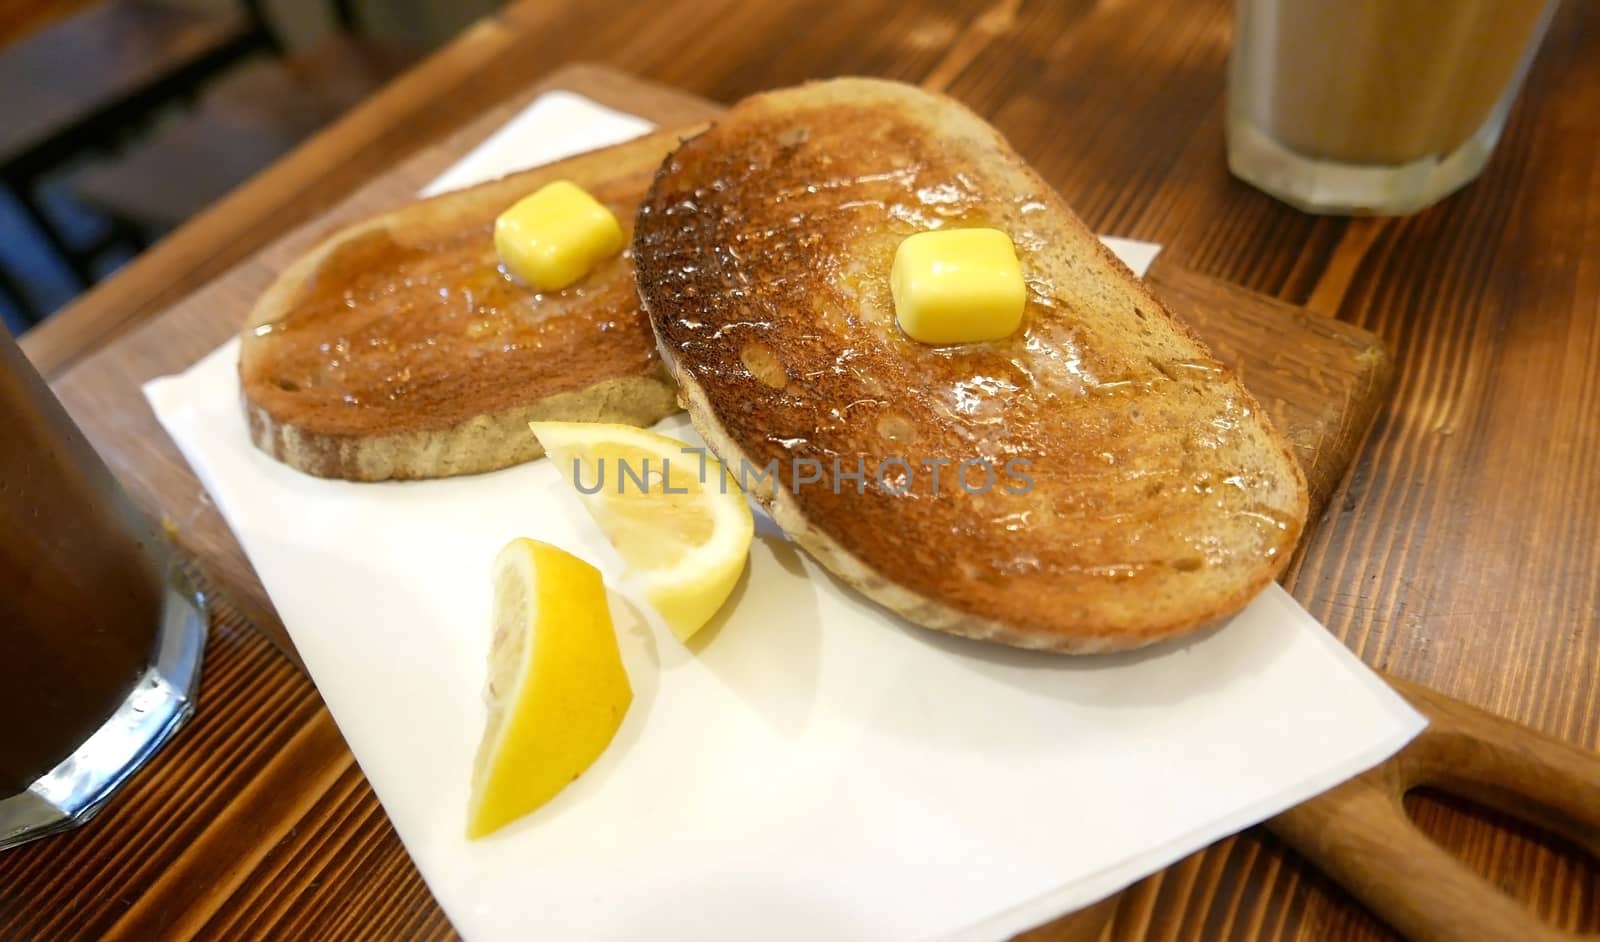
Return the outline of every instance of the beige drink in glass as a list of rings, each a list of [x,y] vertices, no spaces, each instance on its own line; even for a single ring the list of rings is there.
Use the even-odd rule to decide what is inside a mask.
[[[1227,133],[1230,170],[1240,178],[1308,212],[1402,214],[1425,208],[1474,179],[1490,156],[1558,0],[1238,0],[1230,78]]]

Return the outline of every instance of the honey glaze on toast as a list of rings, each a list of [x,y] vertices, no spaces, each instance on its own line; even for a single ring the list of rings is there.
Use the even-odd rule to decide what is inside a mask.
[[[1033,648],[1087,652],[1135,647],[1205,624],[1239,609],[1282,570],[1303,526],[1307,495],[1299,467],[1248,393],[1085,228],[994,131],[953,101],[896,83],[836,79],[751,98],[667,159],[640,210],[634,245],[640,290],[667,364],[682,388],[697,428],[725,461],[760,468],[775,462],[780,486],[758,496],[792,537],[844,580],[914,622],[959,634]],[[910,340],[897,328],[888,280],[895,249],[905,236],[931,228],[979,226],[1004,229],[1016,243],[1029,293],[1022,329],[1002,341],[936,348]],[[847,474],[866,468],[864,486]]]
[[[443,426],[520,401],[529,376],[545,379],[552,391],[581,388],[622,371],[638,371],[657,359],[649,329],[640,315],[628,257],[610,258],[574,286],[545,295],[520,284],[500,268],[492,241],[493,214],[437,229],[404,233],[403,242],[388,228],[371,229],[336,247],[316,270],[294,308],[284,319],[255,328],[252,335],[277,341],[253,365],[255,373],[284,394],[282,399],[304,414],[316,413],[324,430],[362,432],[425,423]],[[602,189],[596,196],[623,219],[630,219],[644,185],[625,182]]]
[[[648,424],[675,410],[672,391],[639,306],[629,251],[608,259],[567,289],[542,294],[514,280],[500,265],[493,242],[494,218],[515,200],[553,179],[574,178],[611,210],[628,230],[655,165],[678,139],[666,133],[408,207],[341,233],[313,252],[269,291],[244,335],[240,371],[254,441],[270,453],[314,474],[362,479],[439,476],[488,470],[539,456],[537,444],[524,425],[530,418],[567,418]]]

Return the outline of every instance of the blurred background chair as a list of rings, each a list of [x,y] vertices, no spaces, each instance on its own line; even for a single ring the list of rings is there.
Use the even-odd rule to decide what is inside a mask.
[[[193,112],[159,129],[112,160],[98,162],[72,177],[71,190],[82,202],[108,216],[122,231],[155,234],[175,227],[255,174],[382,86],[414,60],[419,50],[389,41],[377,41],[364,37],[352,1],[334,2],[338,27],[334,35],[305,50],[272,60],[248,63],[208,87]]]
[[[21,257],[21,267],[37,267],[47,253],[54,255],[75,289],[87,286],[96,277],[96,259],[122,241],[137,251],[138,236],[104,221],[85,220],[57,206],[47,180],[55,170],[116,145],[164,107],[193,94],[202,82],[255,51],[276,49],[276,41],[256,1],[203,12],[152,0],[110,0],[95,4],[25,37],[0,53],[0,88],[5,99],[4,120],[0,122],[0,180],[14,218],[6,228],[4,245]],[[36,316],[39,306],[14,276],[4,280],[6,294],[27,321]],[[26,20],[6,24],[18,34],[49,14],[51,4],[31,4]]]
[[[498,5],[495,0],[186,0],[60,0],[9,7],[0,1],[0,185],[0,313],[12,331],[20,332],[296,146],[380,87],[426,51]]]

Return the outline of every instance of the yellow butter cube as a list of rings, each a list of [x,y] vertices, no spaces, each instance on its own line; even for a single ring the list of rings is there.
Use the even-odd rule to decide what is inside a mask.
[[[1021,323],[1026,299],[1026,288],[1013,242],[1007,233],[989,228],[922,231],[906,238],[898,247],[891,272],[891,288],[898,323],[907,336],[929,344],[957,344],[999,339],[1014,333]]]
[[[497,218],[494,229],[495,248],[503,265],[513,274],[538,291],[555,291],[572,285],[605,259],[619,253],[624,245],[624,233],[613,212],[571,181],[560,180],[547,185],[518,201]]]

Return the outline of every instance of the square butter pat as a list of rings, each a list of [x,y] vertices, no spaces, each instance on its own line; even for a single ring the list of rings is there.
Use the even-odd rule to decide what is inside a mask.
[[[897,319],[902,330],[911,338],[928,344],[957,344],[999,339],[1014,333],[1021,322],[1027,292],[1012,240],[1005,232],[987,228],[925,231],[908,237],[898,247],[891,273],[891,286]]]
[[[578,185],[564,180],[550,183],[514,204],[497,218],[494,229],[495,247],[501,261],[511,273],[539,291],[556,291],[575,283],[602,261],[622,251],[624,234],[614,214]]]

